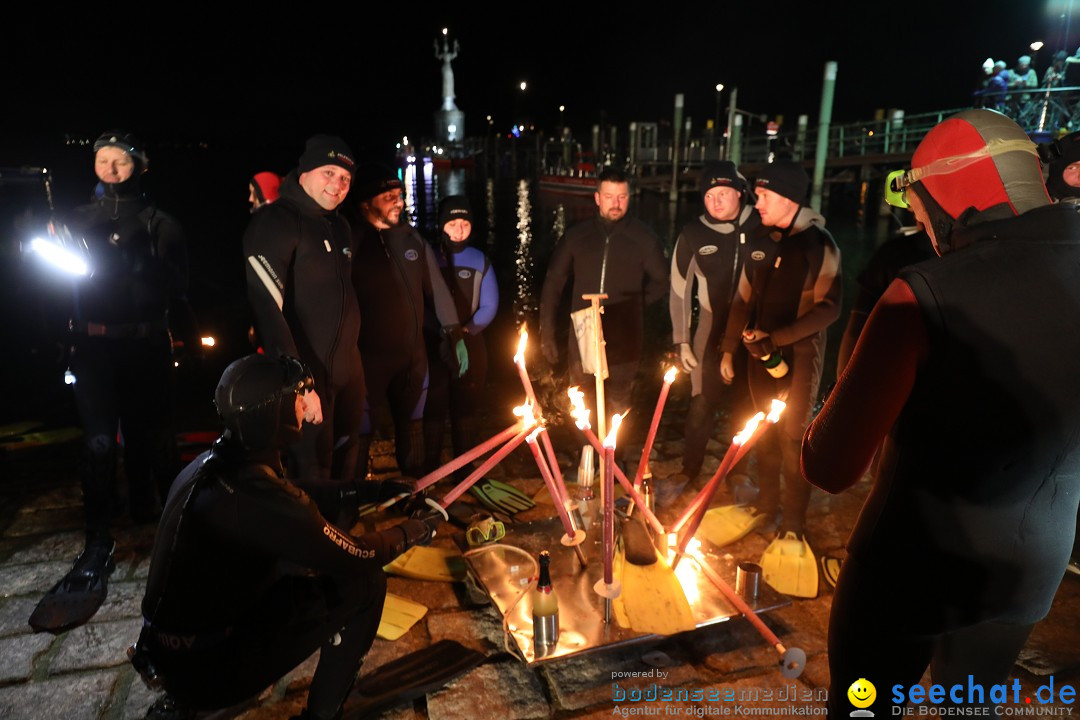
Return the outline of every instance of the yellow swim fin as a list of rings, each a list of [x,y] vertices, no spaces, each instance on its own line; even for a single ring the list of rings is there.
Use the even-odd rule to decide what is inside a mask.
[[[415,579],[449,582],[464,580],[466,572],[463,558],[456,549],[433,547],[414,546],[383,568],[387,573]]]
[[[754,530],[764,525],[768,515],[758,512],[752,507],[737,505],[727,505],[710,509],[706,512],[699,529],[699,535],[718,547],[722,547],[740,540]]]
[[[383,610],[377,632],[377,636],[385,640],[394,641],[406,634],[416,623],[426,615],[428,607],[391,593],[387,593],[385,599]]]
[[[763,553],[761,563],[763,580],[778,592],[795,597],[812,598],[817,596],[819,580],[817,561],[808,543],[789,530],[784,535],[773,540]]]
[[[623,627],[642,633],[669,635],[694,629],[696,625],[689,603],[678,579],[670,567],[657,553],[639,516],[623,524],[620,548],[616,555],[614,573],[621,583],[621,594],[613,602],[613,610],[617,621]]]

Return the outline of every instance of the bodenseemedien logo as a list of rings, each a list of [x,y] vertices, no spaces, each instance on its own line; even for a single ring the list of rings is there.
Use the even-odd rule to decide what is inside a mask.
[[[876,688],[870,681],[864,678],[860,678],[849,686],[847,693],[848,700],[855,709],[849,713],[850,717],[874,717],[874,713],[866,708],[872,705],[876,698]]]

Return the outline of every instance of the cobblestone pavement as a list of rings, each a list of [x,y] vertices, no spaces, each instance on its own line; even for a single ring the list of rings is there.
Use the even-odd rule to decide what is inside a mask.
[[[383,715],[387,718],[447,720],[470,718],[600,718],[616,714],[613,672],[653,672],[652,677],[619,678],[619,691],[648,691],[652,685],[687,690],[730,689],[740,697],[743,714],[760,714],[790,706],[813,708],[821,715],[828,679],[826,632],[832,594],[824,583],[817,599],[799,600],[767,614],[766,622],[787,645],[804,648],[810,658],[805,673],[796,680],[785,680],[776,670],[776,655],[743,618],[645,645],[617,648],[529,667],[505,652],[501,619],[492,607],[472,605],[463,586],[390,577],[389,590],[430,607],[427,616],[396,642],[377,640],[364,663],[363,673],[439,639],[451,638],[486,654],[486,662],[441,690]],[[78,442],[6,452],[0,456],[0,715],[10,720],[60,718],[117,720],[142,717],[153,698],[126,662],[125,649],[135,638],[141,621],[139,608],[154,528],[125,526],[118,533],[117,568],[111,580],[108,601],[90,624],[56,637],[31,632],[26,620],[38,599],[68,568],[81,547],[81,510],[77,478]],[[1031,695],[1052,676],[1057,687],[1080,684],[1080,580],[1067,575],[1049,617],[1036,628],[1014,671],[1025,693]],[[833,497],[815,492],[810,508],[810,538],[816,552],[842,554],[845,539],[869,486],[866,480],[844,495]],[[238,714],[247,720],[279,720],[301,710],[316,658],[310,658]],[[652,467],[663,497],[663,478],[677,471],[682,450],[681,429],[686,400],[677,384],[662,425]],[[539,491],[542,484],[530,457],[521,449],[495,470],[492,477],[513,481],[529,491]],[[640,705],[668,715],[721,715],[726,705],[703,700]],[[757,559],[767,543],[756,533],[724,550],[739,559]],[[558,427],[553,433],[564,470],[577,463],[571,452],[581,441]],[[388,472],[393,461],[389,442],[376,443],[376,472]],[[919,568],[898,569],[898,582],[919,582]],[[715,467],[724,447],[713,441],[706,467]],[[552,512],[550,505],[540,505],[526,519]],[[493,433],[505,421],[491,421]]]

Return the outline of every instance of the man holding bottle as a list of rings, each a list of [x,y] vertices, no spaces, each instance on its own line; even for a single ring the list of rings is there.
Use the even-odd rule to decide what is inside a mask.
[[[757,445],[758,479],[761,488],[756,509],[767,517],[767,526],[779,527],[777,541],[797,541],[805,545],[804,525],[812,487],[802,478],[799,467],[799,452],[802,435],[810,421],[813,402],[817,395],[825,355],[825,329],[839,318],[841,307],[840,253],[820,214],[804,205],[810,181],[803,167],[791,160],[778,160],[762,169],[755,183],[756,204],[763,230],[751,242],[722,343],[721,375],[729,383],[735,380],[733,355],[741,339],[750,355],[747,379],[755,409],[768,411],[767,402],[776,397],[788,403],[780,423],[763,436]],[[781,470],[784,478],[783,496],[780,483]]]

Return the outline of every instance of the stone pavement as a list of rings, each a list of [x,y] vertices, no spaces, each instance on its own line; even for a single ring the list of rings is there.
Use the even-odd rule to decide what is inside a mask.
[[[397,642],[377,641],[366,659],[363,673],[439,639],[454,639],[487,655],[486,662],[441,690],[383,715],[397,720],[487,718],[606,718],[629,705],[613,703],[613,672],[660,672],[662,676],[618,680],[619,691],[649,691],[652,686],[685,690],[690,700],[634,705],[669,715],[706,716],[733,707],[688,694],[696,689],[734,691],[744,714],[766,714],[791,706],[807,707],[821,716],[829,676],[825,643],[832,590],[823,584],[818,598],[798,601],[766,615],[766,622],[788,646],[802,647],[810,657],[806,671],[798,680],[784,680],[776,670],[776,655],[743,618],[656,642],[553,661],[532,669],[505,652],[501,619],[492,607],[472,604],[463,586],[390,577],[389,590],[430,607],[428,615]],[[111,580],[108,601],[90,624],[56,637],[31,633],[26,621],[40,596],[65,572],[81,547],[81,509],[76,475],[78,442],[0,453],[0,716],[12,720],[59,718],[117,720],[142,717],[153,698],[126,661],[125,648],[135,639],[141,622],[139,609],[153,536],[151,527],[123,527],[118,536],[117,569]],[[1056,686],[1080,684],[1080,583],[1074,575],[1064,581],[1050,616],[1036,628],[1014,671],[1025,693],[1032,693],[1053,674]],[[866,480],[844,495],[832,497],[815,492],[810,513],[811,541],[816,552],[842,554],[845,539],[869,486]],[[238,715],[246,720],[280,720],[300,711],[316,658],[310,658]],[[686,401],[676,386],[655,452],[654,473],[659,479],[678,470],[682,447],[680,432]],[[513,480],[532,493],[542,486],[530,456],[520,449],[493,473],[493,477]],[[755,534],[722,551],[741,559],[758,559],[767,541]],[[581,440],[558,428],[553,432],[564,469],[577,464],[572,452]],[[377,443],[376,471],[386,472],[392,461],[389,443]],[[897,582],[919,582],[919,568],[897,569]],[[723,447],[713,441],[706,467],[715,467]]]

